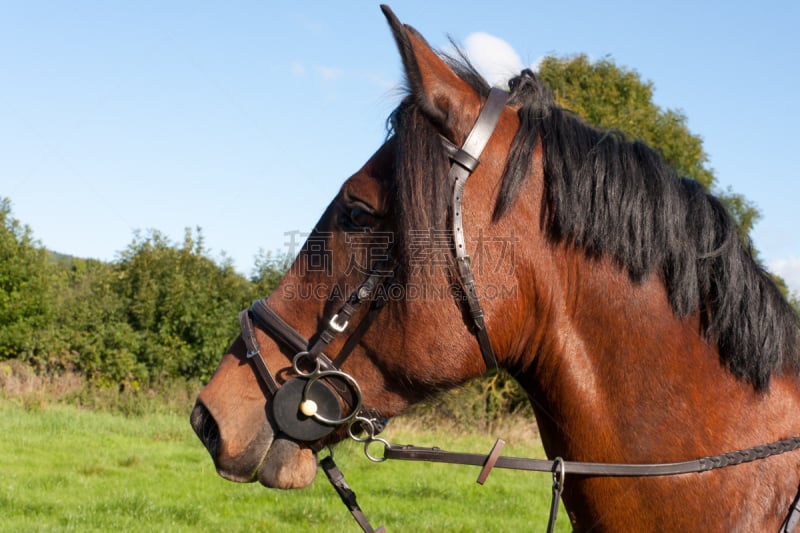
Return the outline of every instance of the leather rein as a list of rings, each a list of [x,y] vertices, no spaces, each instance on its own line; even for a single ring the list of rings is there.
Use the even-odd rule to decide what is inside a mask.
[[[364,453],[371,461],[380,462],[390,459],[481,466],[477,482],[483,485],[493,468],[510,469],[551,473],[553,477],[552,498],[547,532],[553,531],[566,475],[631,477],[664,476],[698,473],[759,460],[800,448],[800,436],[733,452],[682,462],[655,464],[619,464],[566,461],[559,457],[549,460],[501,456],[504,440],[498,439],[488,455],[444,451],[439,448],[422,448],[409,445],[394,445],[379,436],[386,423],[377,412],[363,407],[361,390],[356,379],[339,369],[387,302],[386,292],[379,289],[392,281],[390,265],[382,264],[377,266],[332,317],[323,321],[323,326],[311,342],[286,322],[271,308],[266,299],[257,300],[251,308],[240,313],[241,334],[247,349],[247,358],[253,365],[272,407],[273,419],[281,432],[292,439],[309,444],[316,453],[324,447],[319,443],[337,428],[346,427],[349,438],[364,444]],[[451,160],[448,178],[453,184],[452,211],[452,232],[457,270],[471,323],[470,327],[479,344],[487,372],[498,370],[498,365],[486,326],[466,248],[462,214],[463,193],[467,180],[479,163],[479,157],[492,135],[505,106],[508,92],[492,87],[473,128],[460,148],[442,136],[442,143]],[[320,460],[320,466],[358,524],[367,533],[386,531],[383,527],[373,528],[356,502],[356,497],[333,460],[333,453],[330,449],[330,455]],[[291,359],[294,377],[280,385],[261,354],[255,331],[261,329],[283,348],[295,354]],[[365,303],[368,309],[358,327],[352,332],[335,358],[331,359],[323,352],[332,341],[347,330],[352,318]],[[790,533],[800,522],[800,490],[779,532]],[[372,455],[369,447],[376,441],[383,446],[383,456]]]

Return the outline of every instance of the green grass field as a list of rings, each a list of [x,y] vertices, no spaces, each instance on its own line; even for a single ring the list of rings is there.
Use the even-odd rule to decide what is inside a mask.
[[[360,531],[321,472],[310,488],[293,491],[268,490],[257,484],[238,485],[217,477],[209,456],[191,431],[187,416],[157,414],[129,417],[102,411],[81,410],[63,405],[24,407],[19,401],[0,400],[0,531],[296,531],[335,532]],[[471,467],[400,462],[372,463],[365,458],[356,443],[345,443],[336,449],[336,460],[358,496],[360,505],[375,526],[384,524],[389,532],[444,531],[544,531],[550,499],[549,475],[495,470],[483,487],[474,482],[479,469]],[[410,429],[411,425],[402,423],[385,433],[392,442],[441,447],[452,450],[489,452],[494,437],[463,436]],[[507,445],[505,454],[543,457],[543,451],[529,438],[527,445]],[[559,531],[570,531],[569,522],[563,511],[559,515]]]

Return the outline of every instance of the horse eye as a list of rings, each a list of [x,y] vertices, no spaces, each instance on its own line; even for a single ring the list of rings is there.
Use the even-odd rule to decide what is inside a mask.
[[[377,216],[373,213],[362,207],[358,206],[352,206],[347,213],[347,225],[356,229],[367,229],[373,227],[377,220]]]

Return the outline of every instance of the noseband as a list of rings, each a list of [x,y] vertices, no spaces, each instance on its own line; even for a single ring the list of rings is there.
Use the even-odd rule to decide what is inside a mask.
[[[308,341],[273,310],[265,299],[257,300],[249,310],[242,311],[239,316],[242,335],[247,347],[247,359],[251,361],[268,395],[273,396],[272,407],[273,419],[280,430],[289,437],[302,442],[313,443],[328,435],[338,427],[347,425],[349,434],[355,438],[355,423],[370,434],[376,435],[384,425],[362,408],[362,392],[356,380],[339,369],[386,302],[383,293],[375,294],[377,285],[386,280],[386,272],[374,271],[350,296],[346,302],[325,324],[313,343]],[[292,359],[292,371],[296,376],[281,386],[265,362],[255,336],[255,327],[260,328],[282,347],[295,354]],[[356,332],[352,335],[333,361],[323,351],[337,336],[345,332],[353,315],[366,302],[370,302],[370,309]],[[346,411],[342,413],[342,405],[346,406]]]
[[[363,440],[355,434],[363,429],[373,439],[383,426],[369,410],[362,409],[362,392],[355,379],[339,369],[386,302],[386,298],[377,293],[376,288],[391,278],[386,270],[378,268],[372,271],[366,279],[350,296],[344,305],[332,316],[323,321],[324,325],[312,344],[280,317],[264,299],[256,301],[250,309],[240,313],[240,326],[247,349],[247,359],[252,362],[267,393],[273,397],[273,419],[280,430],[292,439],[313,444],[345,424],[351,438]],[[486,326],[467,252],[463,223],[463,194],[466,182],[479,163],[479,157],[495,130],[509,93],[497,88],[492,88],[474,126],[460,149],[442,136],[442,143],[451,160],[448,179],[453,184],[452,209],[452,230],[456,264],[472,329],[478,341],[487,371],[497,370],[498,366]],[[255,327],[260,328],[283,347],[293,352],[292,371],[296,376],[281,386],[266,364],[255,335]],[[365,302],[370,302],[370,311],[335,359],[331,360],[323,351],[336,338],[347,330],[351,318]],[[347,406],[342,413],[341,405]]]

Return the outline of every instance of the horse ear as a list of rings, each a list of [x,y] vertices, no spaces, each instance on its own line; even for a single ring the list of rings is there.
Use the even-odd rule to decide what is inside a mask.
[[[388,6],[382,4],[381,8],[388,21],[402,58],[411,95],[431,119],[440,126],[451,141],[459,143],[474,120],[480,107],[480,96],[450,68],[417,31],[410,26],[402,24]]]

